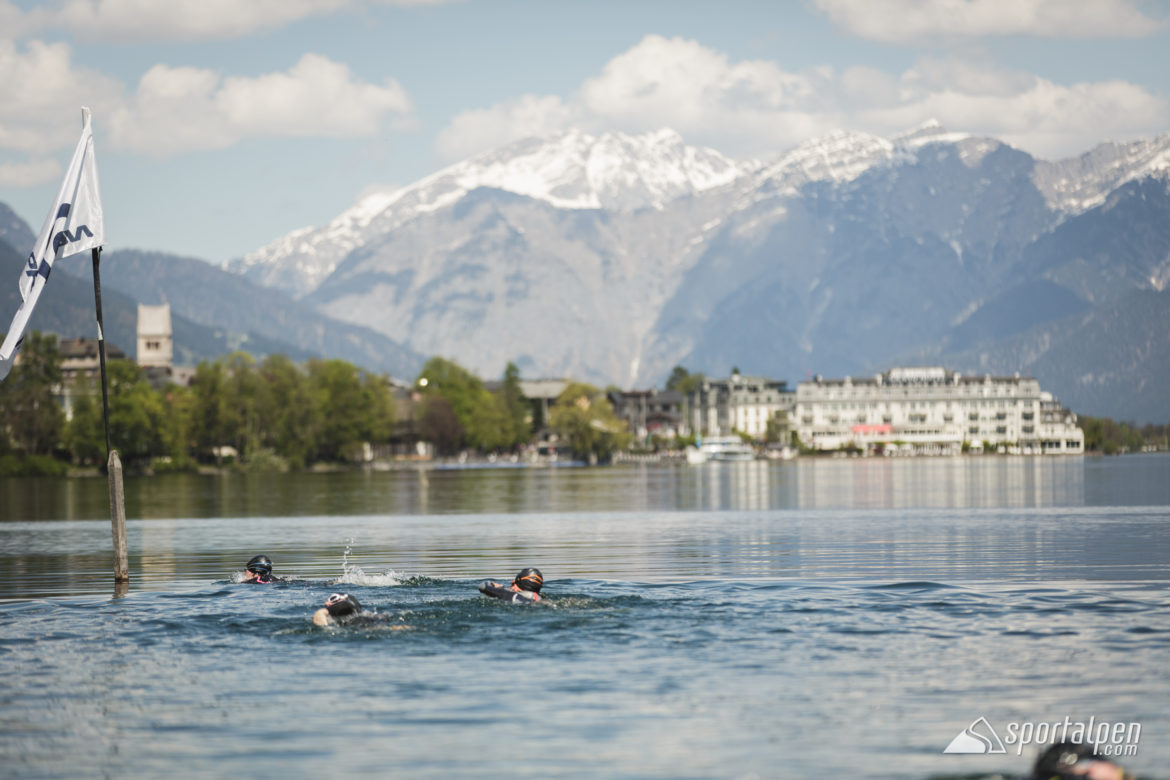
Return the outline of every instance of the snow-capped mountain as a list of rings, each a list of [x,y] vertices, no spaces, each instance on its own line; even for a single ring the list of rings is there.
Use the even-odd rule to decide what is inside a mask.
[[[455,165],[395,192],[370,196],[326,226],[298,231],[244,258],[234,268],[262,284],[290,289],[327,316],[371,328],[423,355],[449,356],[488,379],[515,361],[526,376],[572,376],[603,385],[646,386],[660,382],[675,364],[721,376],[731,368],[796,381],[813,372],[830,376],[871,373],[914,355],[964,370],[1042,368],[1053,376],[1101,376],[1085,401],[1148,410],[1165,384],[1140,375],[1140,360],[1107,369],[1111,356],[1062,352],[1087,362],[1082,373],[1045,356],[1057,323],[1069,321],[1085,343],[1106,343],[1082,329],[1113,327],[1126,295],[1149,292],[1140,310],[1157,312],[1170,274],[1170,137],[1103,145],[1075,159],[1045,162],[992,138],[950,132],[936,122],[892,138],[843,132],[812,140],[763,163],[732,161],[716,152],[688,147],[676,133],[592,136],[577,132],[519,142]],[[1127,318],[1149,344],[1170,341],[1166,323]],[[1077,388],[1051,388],[1075,409]],[[1019,346],[1038,327],[1038,342]]]
[[[609,133],[598,137],[572,130],[547,139],[525,139],[449,167],[404,188],[369,195],[322,228],[303,228],[228,264],[228,268],[264,284],[302,295],[316,288],[350,251],[416,217],[447,207],[478,188],[492,188],[542,201],[561,209],[601,209],[619,211],[665,208],[671,201],[726,185],[759,165],[753,162],[737,163],[712,150],[687,146],[675,131],[665,130],[637,136]]]
[[[1038,161],[1033,180],[1053,208],[1068,213],[1079,213],[1102,204],[1110,193],[1129,182],[1153,176],[1164,176],[1170,169],[1170,133],[1155,139],[1136,141],[1123,144],[1106,143],[1079,157],[1057,162]]]

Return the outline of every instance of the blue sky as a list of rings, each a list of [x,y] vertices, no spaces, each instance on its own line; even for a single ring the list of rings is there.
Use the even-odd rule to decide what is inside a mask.
[[[326,223],[370,189],[403,186],[458,160],[519,138],[575,127],[592,132],[676,129],[688,142],[738,157],[768,158],[820,134],[845,129],[889,136],[935,118],[954,131],[991,135],[1048,160],[1078,155],[1101,141],[1146,138],[1170,132],[1170,3],[1138,0],[946,0],[642,1],[427,0],[0,0],[0,198],[38,230],[80,130],[80,105],[92,107],[109,249],[155,249],[220,262],[247,253],[296,228]]]

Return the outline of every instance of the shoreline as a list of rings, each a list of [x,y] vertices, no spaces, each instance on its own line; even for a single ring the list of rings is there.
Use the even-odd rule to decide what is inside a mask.
[[[340,473],[347,472],[521,470],[548,470],[572,468],[643,466],[661,466],[697,468],[708,466],[719,468],[728,465],[718,461],[692,464],[680,453],[622,455],[611,462],[591,465],[584,461],[559,459],[519,460],[460,459],[424,460],[409,459],[351,464],[318,464],[302,469],[254,468],[237,464],[219,466],[201,465],[189,470],[161,470],[128,468],[126,472],[127,477],[155,477],[176,474],[214,476],[289,473]],[[967,459],[981,461],[992,458],[1031,459],[1099,458],[1110,457],[1099,451],[1090,451],[1076,456],[1015,453],[1003,453],[887,456],[860,454],[830,453],[801,455],[790,458],[759,457],[744,463],[789,463],[804,460],[842,460]],[[69,466],[63,474],[8,475],[10,479],[31,476],[49,477],[56,476],[71,479],[101,478],[106,473],[97,466]],[[1134,453],[1118,453],[1114,455],[1145,455],[1166,452],[1170,450],[1148,450]]]

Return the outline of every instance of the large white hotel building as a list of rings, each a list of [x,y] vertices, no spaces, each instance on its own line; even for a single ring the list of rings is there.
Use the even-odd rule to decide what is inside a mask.
[[[1026,453],[1083,454],[1085,439],[1074,414],[1063,408],[1051,393],[1042,391],[1036,378],[967,376],[939,367],[899,368],[866,378],[817,379],[798,383],[789,422],[805,446],[826,451],[855,445],[863,450],[901,451],[940,454],[989,447]]]

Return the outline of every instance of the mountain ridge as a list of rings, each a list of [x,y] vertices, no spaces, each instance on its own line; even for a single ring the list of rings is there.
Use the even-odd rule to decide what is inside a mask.
[[[685,146],[677,132],[665,130],[640,136],[612,133],[596,136],[571,130],[544,140],[527,138],[445,168],[397,191],[371,193],[322,228],[301,228],[258,250],[228,262],[227,268],[264,284],[288,290],[298,297],[315,288],[343,257],[376,230],[386,231],[426,213],[450,205],[474,190],[488,187],[541,200],[563,209],[616,209],[660,208],[675,198],[726,184],[739,175],[739,167],[715,151]]]
[[[443,355],[487,377],[514,361],[526,376],[570,376],[601,385],[658,386],[675,365],[720,376],[734,367],[795,382],[808,375],[867,375],[908,360],[924,360],[966,371],[1030,371],[1074,410],[1126,419],[1170,406],[1158,370],[1120,355],[1160,355],[1170,329],[1160,295],[1170,277],[1170,136],[1100,145],[1081,156],[1049,163],[996,139],[956,133],[932,121],[891,138],[844,132],[816,138],[765,161],[734,161],[713,150],[694,150],[671,130],[635,136],[568,131],[549,139],[526,139],[448,167],[406,187],[367,196],[324,226],[293,231],[215,274],[164,257],[127,259],[125,284],[141,295],[189,296],[200,303],[184,311],[197,318],[230,317],[241,327],[273,326],[269,338],[298,333],[293,341],[364,364],[394,354],[399,366],[418,366],[422,355]],[[317,316],[323,328],[354,327],[348,335],[313,341],[290,324]],[[265,301],[268,324],[232,311],[250,298]],[[221,290],[232,306],[194,294],[200,286]],[[1127,299],[1155,320],[1145,323],[1118,305]],[[1064,331],[1076,332],[1088,351],[1065,346]]]
[[[715,374],[755,364],[759,373],[785,377],[880,370],[902,355],[925,351],[942,359],[1009,339],[1043,323],[1090,311],[1136,289],[1156,289],[1170,273],[1158,252],[1160,189],[1170,170],[1170,133],[1150,140],[1103,144],[1074,159],[1046,162],[993,138],[957,133],[931,122],[889,139],[844,131],[809,141],[767,162],[726,163],[707,183],[629,204],[576,198],[583,190],[558,190],[549,182],[582,181],[585,156],[562,135],[548,141],[527,139],[459,164],[400,190],[390,208],[368,200],[362,207],[360,229],[333,221],[341,236],[320,279],[300,285],[298,297],[331,316],[399,335],[419,352],[450,356],[484,375],[497,375],[506,361],[516,361],[526,374],[578,376],[598,384],[633,386],[660,383],[675,364]],[[285,253],[275,241],[246,273],[292,274],[292,265],[314,261],[300,250]],[[560,175],[521,187],[482,170],[515,170],[513,157]],[[651,158],[654,166],[677,164],[680,138],[664,134],[675,154]],[[1127,251],[1111,234],[1147,236]],[[653,135],[610,148],[651,148]],[[314,252],[330,243],[327,229],[316,230]],[[1077,259],[1061,258],[1077,240]]]

